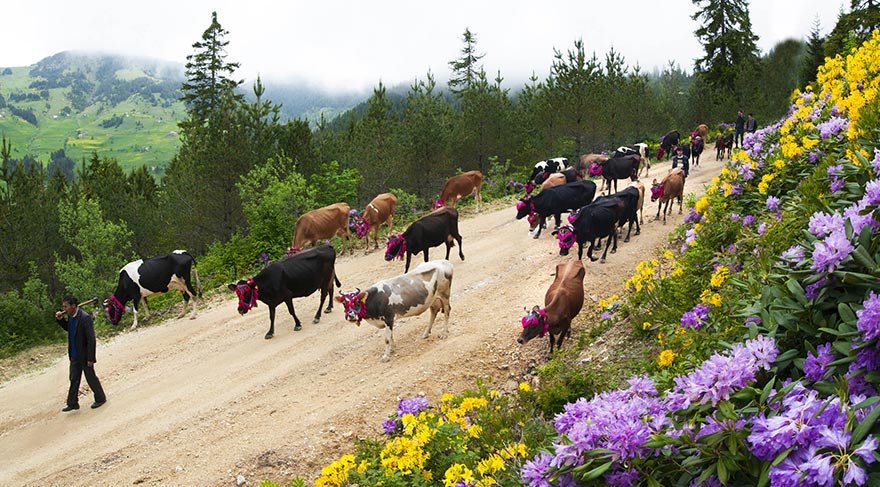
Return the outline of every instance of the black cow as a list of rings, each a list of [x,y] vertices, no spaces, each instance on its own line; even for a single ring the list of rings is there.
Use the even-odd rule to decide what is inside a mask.
[[[550,159],[536,163],[530,176],[529,175],[529,180],[535,182],[535,184],[539,185],[551,174],[564,171],[567,167],[568,159],[559,157],[561,158]]]
[[[641,157],[638,153],[625,156],[611,158],[601,164],[602,187],[600,189],[600,193],[607,185],[607,192],[610,193],[612,181],[614,184],[614,191],[617,192],[617,180],[629,178],[633,181],[638,180],[638,174],[641,161]]]
[[[228,285],[229,289],[236,293],[239,299],[238,312],[243,315],[256,306],[258,300],[263,302],[269,307],[270,327],[264,338],[271,339],[274,335],[275,309],[282,302],[286,304],[289,312],[295,321],[294,331],[301,331],[301,322],[295,312],[292,299],[312,295],[316,290],[321,289],[320,303],[312,323],[319,323],[325,299],[330,297],[326,313],[331,313],[333,306],[333,285],[342,286],[335,273],[336,250],[327,244],[302,251],[282,260],[271,263],[252,278]]]
[[[555,217],[556,228],[561,224],[561,212],[573,211],[591,202],[596,194],[596,185],[593,181],[583,180],[545,189],[535,196],[528,196],[520,200],[517,204],[517,214],[516,219],[521,219],[528,215],[528,219],[533,238],[539,238],[545,219],[551,215]]]
[[[725,151],[727,154],[728,158],[730,158],[733,144],[734,140],[734,134],[726,134],[728,135],[720,136],[715,140],[716,148],[716,157],[719,161],[724,159]]]
[[[704,142],[701,136],[695,136],[691,142],[691,157],[694,167],[700,166],[699,165],[700,156],[704,149]]]
[[[194,273],[198,283],[198,276],[193,266],[196,260],[185,250],[176,250],[169,254],[145,260],[139,260],[128,263],[120,270],[118,283],[116,289],[110,297],[103,302],[108,319],[114,325],[118,324],[124,312],[126,303],[132,300],[134,320],[131,329],[136,329],[138,322],[138,311],[140,303],[143,303],[146,313],[149,313],[146,297],[155,294],[164,293],[174,288],[182,292],[185,306],[177,318],[184,317],[190,298],[194,299],[191,320],[197,317],[196,290],[191,281],[191,272]]]
[[[597,238],[601,244],[601,239],[607,237],[613,242],[613,247],[607,244],[601,259],[601,263],[605,262],[609,247],[611,247],[611,253],[615,253],[617,248],[617,227],[625,212],[625,202],[617,196],[602,197],[580,209],[572,225],[560,229],[557,235],[559,239],[560,255],[568,255],[569,249],[575,241],[578,245],[578,260],[582,259],[584,242],[590,241],[590,245],[587,253],[591,261],[596,261],[592,254]]]
[[[624,204],[624,208],[617,225],[621,228],[628,223],[629,225],[624,242],[629,242],[633,224],[634,222],[636,226],[636,235],[640,235],[640,227],[638,219],[638,203],[641,196],[638,188],[630,186],[621,191],[612,195],[622,200]]]
[[[429,248],[445,243],[447,251],[446,258],[448,260],[454,240],[458,242],[460,260],[465,260],[462,247],[462,238],[458,229],[458,212],[454,208],[444,207],[434,211],[414,222],[402,233],[390,238],[386,247],[385,260],[389,261],[406,255],[405,273],[409,270],[412,255],[424,252],[425,263],[429,261]]]
[[[658,151],[656,159],[660,160],[665,155],[669,156],[672,152],[674,147],[678,145],[681,137],[679,131],[673,130],[662,137],[660,143],[660,147]]]

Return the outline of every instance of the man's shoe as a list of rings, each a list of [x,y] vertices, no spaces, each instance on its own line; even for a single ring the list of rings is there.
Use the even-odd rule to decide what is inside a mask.
[[[104,400],[102,401],[98,401],[94,402],[91,406],[92,409],[96,409],[100,407],[107,402]]]
[[[62,412],[67,412],[80,409],[79,408],[79,405],[72,406],[70,405],[66,405],[62,410]]]

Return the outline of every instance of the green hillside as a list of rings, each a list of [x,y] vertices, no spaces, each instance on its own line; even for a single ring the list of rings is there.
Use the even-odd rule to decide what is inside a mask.
[[[52,152],[63,149],[68,158],[78,161],[96,151],[103,157],[114,157],[127,170],[143,165],[159,176],[180,145],[176,124],[186,115],[184,105],[178,100],[182,69],[145,60],[128,60],[117,57],[59,53],[32,66],[0,69],[0,133],[12,142],[13,157],[19,159],[29,154],[46,164]]]

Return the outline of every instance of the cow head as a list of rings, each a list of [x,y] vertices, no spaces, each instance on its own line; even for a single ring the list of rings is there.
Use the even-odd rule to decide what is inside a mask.
[[[569,251],[576,241],[576,234],[573,227],[570,225],[566,225],[559,229],[556,234],[560,251],[560,255],[564,256],[568,255]]]
[[[601,176],[602,174],[602,165],[601,165],[596,162],[592,162],[589,167],[588,171],[591,176]]]
[[[659,184],[655,178],[652,182],[651,195],[651,201],[653,202],[663,197],[664,191],[664,187],[660,182]]]
[[[534,232],[541,222],[541,218],[537,213],[532,210],[528,215],[527,220],[529,224],[531,232]]]
[[[526,196],[526,197],[519,199],[516,205],[517,212],[516,219],[522,219],[527,215],[533,212],[533,205],[531,201],[531,196]]]
[[[237,296],[239,301],[238,306],[238,312],[242,315],[246,314],[251,308],[257,307],[258,293],[257,287],[252,278],[246,281],[244,280],[240,280],[234,284],[229,284],[228,288],[234,292]]]
[[[103,306],[108,319],[113,326],[117,325],[121,319],[125,311],[124,305],[117,298],[114,293],[110,298],[103,301]]]
[[[370,227],[369,222],[362,218],[354,223],[354,228],[356,236],[360,239],[365,237],[369,233]]]
[[[361,322],[366,316],[366,305],[367,293],[356,289],[356,291],[347,293],[341,293],[335,299],[343,305],[345,317],[347,321],[354,322],[359,326]]]
[[[665,149],[661,146],[658,150],[655,158],[659,160],[665,155]]]
[[[523,328],[521,335],[517,341],[520,344],[524,344],[533,338],[538,337],[542,337],[548,332],[549,328],[545,310],[536,305],[532,309],[528,314],[521,319],[521,323]]]
[[[444,200],[440,199],[439,199],[434,202],[432,207],[433,209],[437,209],[443,207],[445,204]]]
[[[551,171],[547,170],[544,171],[539,173],[533,178],[533,179],[536,184],[541,184],[549,178],[552,173]]]
[[[385,261],[390,261],[396,258],[403,258],[407,251],[406,238],[400,233],[389,238],[386,248],[385,257]]]
[[[524,187],[525,189],[526,195],[530,195],[531,193],[537,186],[532,180],[530,180],[525,183]]]

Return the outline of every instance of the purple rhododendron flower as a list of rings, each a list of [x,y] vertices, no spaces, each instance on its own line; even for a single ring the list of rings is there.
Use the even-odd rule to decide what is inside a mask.
[[[823,277],[814,283],[806,286],[805,291],[805,295],[807,299],[814,300],[818,297],[818,295],[821,290],[825,285],[828,280],[824,277]]]
[[[384,420],[382,425],[384,433],[389,435],[395,433],[398,429],[398,424],[397,420],[391,419]]]
[[[865,198],[868,205],[876,205],[880,204],[880,179],[874,179],[866,184],[865,189]]]
[[[832,194],[839,192],[844,187],[846,183],[845,179],[834,176],[831,179],[830,186],[830,190]]]
[[[842,170],[843,170],[843,166],[842,164],[838,164],[836,165],[830,165],[827,169],[827,173],[829,177],[834,176],[839,176]]]
[[[745,319],[745,326],[749,327],[752,326],[756,326],[762,324],[762,319],[758,316],[750,316]]]
[[[767,227],[767,223],[765,222],[761,222],[758,227],[757,232],[759,235],[764,235],[766,232]]]
[[[521,471],[522,479],[531,487],[553,487],[549,480],[552,474],[548,472],[550,467],[550,463],[553,458],[549,453],[542,453],[525,463]]]
[[[609,320],[612,318],[612,314],[611,313],[606,311],[601,314],[600,317],[603,320]]]
[[[871,164],[874,169],[876,175],[880,177],[880,149],[875,148],[874,151],[874,158],[871,162]]]
[[[804,364],[804,371],[806,378],[813,382],[821,380],[827,370],[827,365],[834,361],[834,354],[832,351],[832,345],[830,342],[817,347],[817,353],[815,356],[812,352],[808,352],[807,358]]]
[[[409,414],[418,415],[418,413],[427,409],[429,405],[427,398],[419,396],[411,398],[400,399],[397,413],[399,417]]]
[[[698,222],[702,219],[702,215],[701,215],[693,208],[691,208],[689,214],[685,217],[684,222],[685,223],[691,223]]]
[[[817,272],[833,272],[841,262],[853,252],[854,248],[852,244],[846,236],[842,229],[839,231],[834,231],[821,242],[816,243],[813,253],[813,262],[811,269]]]
[[[837,230],[843,231],[844,227],[844,221],[841,215],[837,213],[830,215],[823,212],[815,212],[810,218],[808,229],[810,233],[819,238],[822,238]]]
[[[766,202],[766,206],[770,211],[775,212],[780,209],[780,201],[778,197],[772,196],[768,196]]]
[[[880,224],[873,218],[873,212],[869,212],[862,214],[869,206],[869,198],[867,193],[862,199],[846,208],[843,213],[844,218],[849,220],[853,228],[853,234],[857,235],[862,231],[865,226],[870,226],[873,232],[880,228]]]
[[[754,223],[755,219],[756,218],[752,215],[745,215],[742,219],[742,226],[747,227]]]
[[[864,341],[870,341],[880,336],[880,295],[877,295],[874,291],[870,291],[868,298],[863,303],[863,309],[856,312],[858,319],[857,326],[863,337]]]
[[[691,310],[684,313],[681,318],[680,321],[681,326],[685,328],[698,329],[702,327],[708,320],[708,314],[710,307],[706,304],[700,303]]]
[[[817,125],[821,139],[826,140],[841,133],[843,131],[847,129],[849,125],[849,120],[844,118],[834,116],[828,120]]]
[[[803,262],[804,258],[804,248],[796,245],[791,247],[782,253],[781,258],[784,260],[795,263],[799,263]]]
[[[635,485],[640,477],[639,470],[632,468],[627,470],[613,471],[606,474],[605,479],[607,483],[610,487],[630,487]]]
[[[742,217],[737,213],[732,213],[728,215],[728,216],[731,221],[741,221]]]

